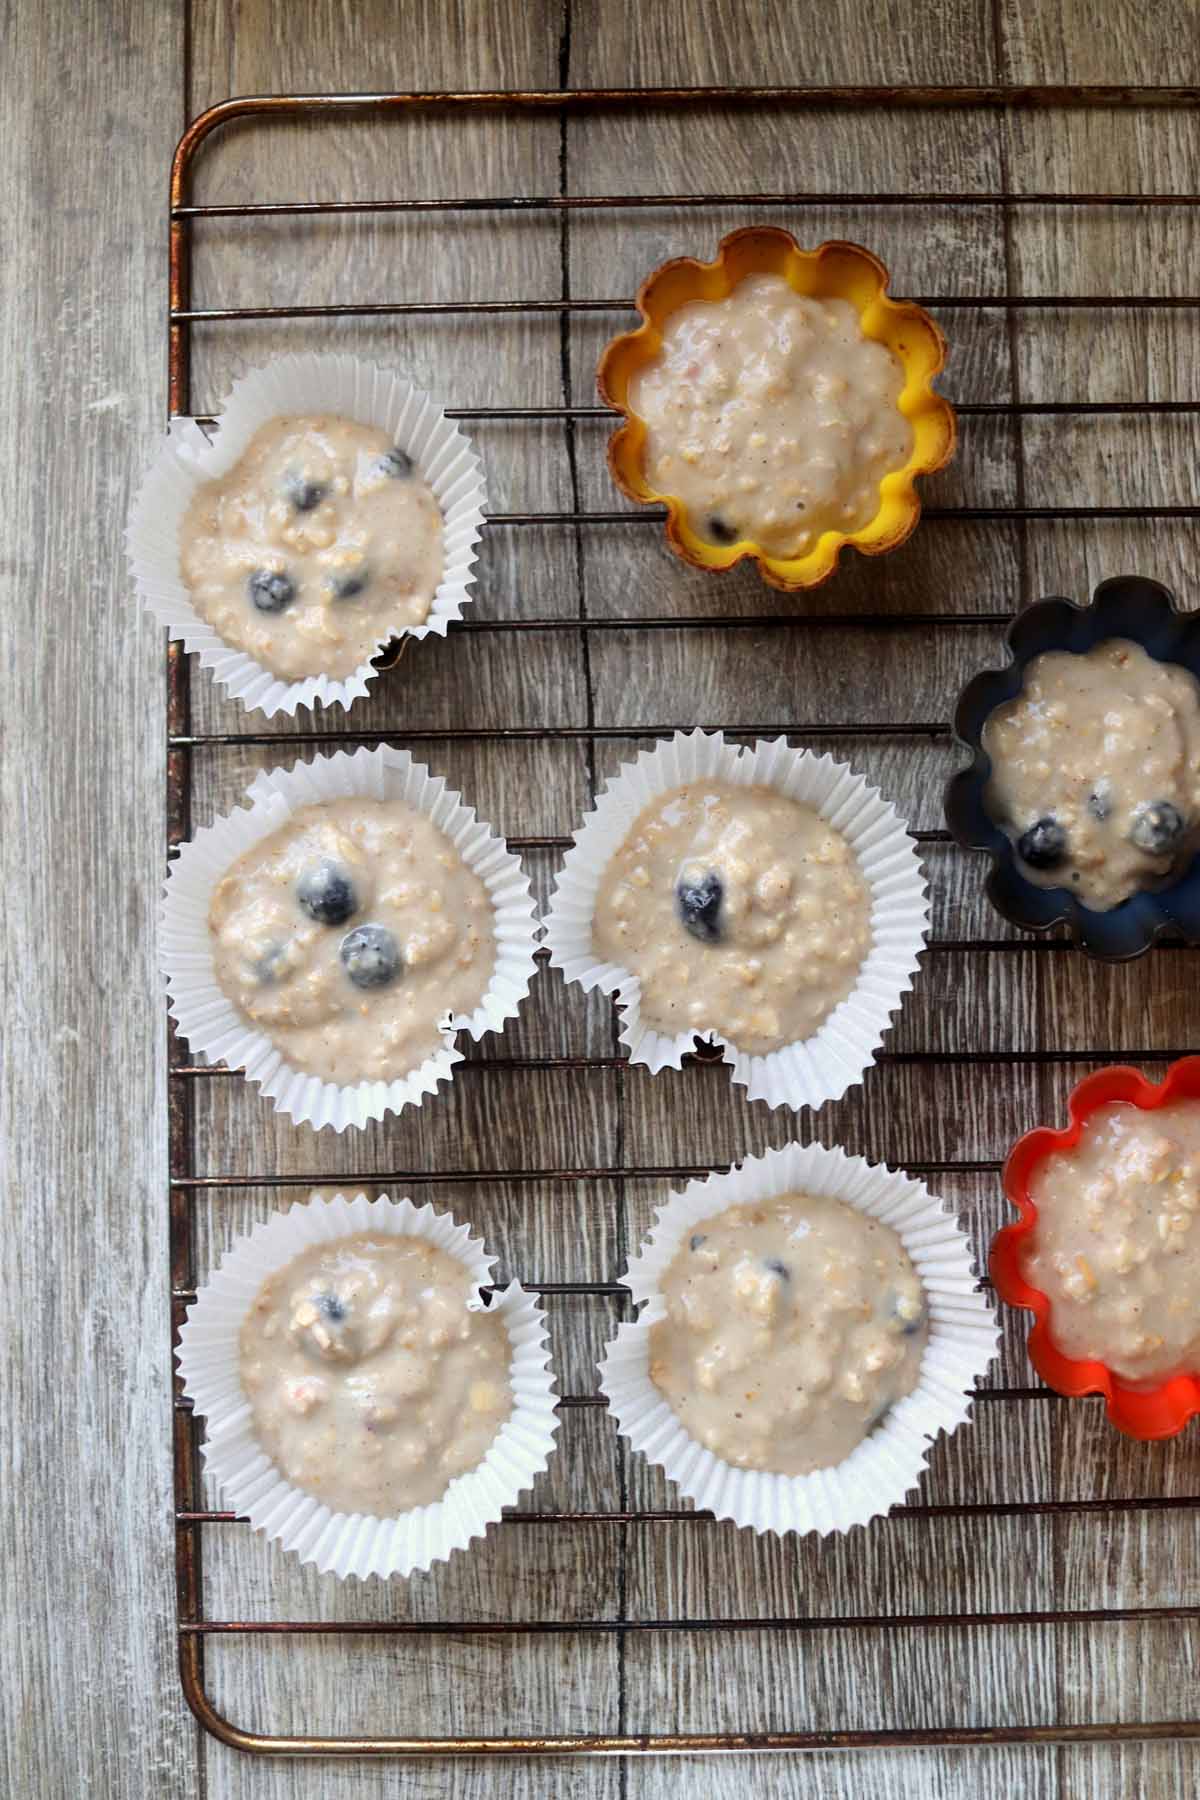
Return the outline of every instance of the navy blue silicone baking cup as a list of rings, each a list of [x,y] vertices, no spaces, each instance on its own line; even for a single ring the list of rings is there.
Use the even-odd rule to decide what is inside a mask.
[[[1011,839],[989,815],[983,798],[992,768],[981,740],[990,713],[1021,692],[1027,663],[1044,652],[1060,649],[1082,654],[1102,640],[1116,637],[1134,640],[1154,658],[1182,665],[1200,680],[1200,614],[1180,610],[1168,588],[1146,577],[1124,576],[1103,581],[1085,607],[1061,597],[1044,598],[1018,614],[1006,636],[1011,661],[1005,669],[980,672],[962,691],[952,720],[955,738],[972,756],[972,763],[951,777],[945,793],[945,817],[951,834],[963,848],[985,851],[993,861],[985,893],[1002,917],[1023,930],[1042,932],[1064,923],[1080,948],[1102,960],[1123,961],[1142,954],[1161,933],[1176,932],[1192,943],[1200,942],[1200,853],[1196,854],[1175,879],[1162,888],[1140,891],[1106,912],[1088,908],[1066,887],[1045,888],[1029,882],[1021,872]]]

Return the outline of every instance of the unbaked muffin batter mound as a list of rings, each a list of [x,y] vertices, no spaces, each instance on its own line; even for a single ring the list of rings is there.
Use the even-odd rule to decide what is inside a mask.
[[[285,1478],[336,1510],[388,1517],[441,1499],[453,1478],[477,1468],[513,1407],[508,1372],[512,1351],[502,1320],[484,1310],[467,1309],[474,1290],[466,1268],[447,1253],[417,1238],[360,1234],[310,1248],[263,1283],[240,1332],[240,1379],[251,1406],[255,1436]]]
[[[341,1085],[398,1078],[417,1068],[441,1047],[440,1020],[474,1012],[486,990],[495,962],[493,911],[485,886],[428,818],[401,802],[346,798],[305,808],[236,861],[215,888],[208,917],[218,984],[246,1020],[267,1035],[294,1068]]]
[[[852,303],[801,296],[779,274],[748,276],[723,300],[689,302],[672,314],[663,328],[661,352],[630,381],[629,405],[648,427],[643,467],[657,492],[681,499],[696,534],[723,546],[746,538],[778,558],[804,555],[827,529],[851,534],[869,524],[880,508],[880,480],[907,462],[914,442],[911,424],[898,409],[906,374],[887,347],[866,337]]]
[[[592,929],[594,952],[640,978],[642,1019],[666,1034],[712,1030],[747,1053],[764,1054],[812,1036],[852,987],[870,946],[870,894],[848,842],[813,810],[765,787],[705,779],[670,790],[643,812],[602,876]]]
[[[1040,886],[1067,887],[1091,908],[1110,909],[1141,888],[1158,888],[1200,843],[1200,684],[1186,667],[1154,659],[1132,640],[1107,639],[1081,654],[1055,650],[1038,656],[1027,666],[1021,692],[989,717],[981,740],[993,765],[985,796],[991,816],[1011,835],[1026,878]]]
[[[840,1463],[862,1441],[892,1405],[915,1388],[928,1333],[921,1283],[895,1230],[839,1200],[797,1193],[761,1203],[739,1205],[694,1227],[664,1277],[662,1288],[667,1317],[650,1328],[650,1375],[691,1437],[734,1466],[797,1476]]]
[[[180,543],[181,572],[196,610],[230,645],[242,650],[283,680],[316,676],[345,677],[368,661],[391,632],[425,622],[443,572],[443,522],[436,499],[404,450],[392,444],[385,432],[334,415],[277,418],[262,426],[228,474],[199,487],[184,518]]]
[[[1077,1146],[1048,1157],[1035,1173],[1029,1191],[1039,1213],[1023,1268],[1028,1280],[1050,1298],[1050,1335],[1069,1358],[1097,1358],[1128,1381],[1156,1382],[1179,1372],[1200,1373],[1200,1101],[1181,1100],[1150,1111],[1120,1101],[1098,1109],[1085,1121]]]

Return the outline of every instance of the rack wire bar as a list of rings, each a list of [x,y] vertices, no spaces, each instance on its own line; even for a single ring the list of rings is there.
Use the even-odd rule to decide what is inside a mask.
[[[191,268],[198,222],[380,214],[546,214],[583,219],[625,211],[767,207],[795,214],[817,207],[995,209],[1191,209],[1200,193],[813,192],[343,198],[197,205],[190,194],[197,157],[215,132],[233,123],[482,114],[569,116],[607,110],[773,106],[799,110],[896,108],[991,109],[997,117],[1022,109],[1200,108],[1200,86],[1030,86],[792,87],[253,96],[225,101],[194,119],[177,146],[170,183],[168,357],[170,414],[190,414],[192,329],[240,321],[406,316],[620,315],[630,299],[526,298],[197,307],[192,304]],[[203,1533],[247,1521],[201,1504],[197,1427],[190,1406],[177,1395],[173,1418],[179,1664],[186,1700],[208,1732],[241,1750],[271,1755],[540,1756],[1121,1742],[1200,1738],[1200,1719],[866,1729],[459,1736],[279,1734],[246,1730],[217,1711],[206,1686],[204,1641],[222,1636],[286,1641],[299,1636],[514,1638],[685,1633],[800,1634],[1089,1624],[1117,1630],[1136,1620],[1196,1624],[1200,1607],[1189,1605],[738,1618],[695,1617],[507,1620],[231,1620],[205,1616],[202,1571]],[[605,1179],[674,1181],[709,1172],[712,1165],[428,1169],[296,1174],[232,1169],[203,1173],[198,1160],[194,1100],[207,1081],[239,1073],[190,1063],[181,1048],[170,1070],[170,1278],[174,1330],[195,1294],[194,1209],[198,1195],[256,1188],[479,1182],[582,1184]],[[367,728],[317,728],[283,733],[193,730],[187,658],[174,643],[168,649],[168,857],[189,833],[194,755],[248,747],[407,742],[603,742],[666,736],[678,727],[666,724]],[[1010,612],[831,614],[793,610],[787,614],[479,619],[456,629],[520,638],[537,633],[678,632],[796,631],[849,625],[886,632],[1002,627]],[[893,1513],[895,1529],[919,1520],[1196,1512],[1200,1495],[1126,1495],[914,1504]],[[1200,296],[1020,294],[930,296],[925,306],[966,313],[1183,311],[1200,309]],[[1199,519],[1200,505],[1045,506],[1022,495],[1020,504],[929,507],[923,516],[934,523]],[[958,402],[966,419],[1173,417],[1200,414],[1200,399],[1022,400]],[[511,1510],[503,1524],[557,1529],[601,1524],[619,1530],[712,1530],[711,1515],[683,1508],[636,1508],[625,1495],[613,1509]],[[1119,1049],[883,1052],[880,1063],[919,1066],[1061,1066],[1110,1060]],[[809,726],[796,723],[726,727],[730,735],[945,742],[947,724],[853,720]],[[532,526],[581,532],[657,522],[656,512],[576,507],[565,510],[492,513],[488,529]],[[468,1058],[459,1071],[485,1081],[499,1071],[624,1073],[626,1061],[613,1054]],[[533,407],[466,406],[449,415],[467,420],[595,423],[612,417],[602,406],[564,404]],[[1065,939],[975,938],[942,938],[931,950],[953,953],[1069,952]],[[997,1176],[998,1159],[959,1157],[906,1164],[914,1175]],[[544,1294],[628,1301],[617,1281],[529,1281]],[[1043,1386],[980,1389],[981,1404],[1057,1403],[1060,1397]],[[510,839],[515,849],[557,852],[570,840],[550,835]],[[603,1406],[600,1396],[570,1393],[558,1402],[570,1414]],[[1169,1062],[1184,1052],[1144,1049],[1123,1053],[1141,1062]],[[927,845],[946,844],[944,830],[917,833]]]

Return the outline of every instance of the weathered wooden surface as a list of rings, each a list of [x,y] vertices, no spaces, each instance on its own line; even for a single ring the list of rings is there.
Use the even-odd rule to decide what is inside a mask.
[[[173,1625],[165,1220],[164,1036],[153,958],[153,911],[162,866],[163,646],[128,604],[121,536],[131,481],[162,418],[163,174],[181,119],[182,14],[153,0],[61,8],[0,8],[0,480],[6,506],[0,551],[0,663],[6,676],[0,836],[4,988],[0,1093],[0,1218],[6,1299],[0,1353],[0,1792],[12,1796],[199,1795],[199,1731],[178,1704]]]
[[[1192,8],[1180,3],[1096,22],[1084,0],[1031,10],[1014,0],[804,10],[784,0],[554,0],[445,8],[191,0],[188,93],[178,6],[83,10],[70,109],[58,103],[63,55],[52,19],[21,25],[22,89],[0,103],[17,203],[0,208],[0,387],[27,422],[9,481],[26,542],[45,541],[56,585],[8,550],[5,663],[23,698],[4,779],[6,891],[53,892],[63,953],[48,966],[40,912],[13,939],[3,1102],[18,1292],[34,1291],[51,1245],[57,1280],[0,1352],[5,1441],[28,1420],[17,1502],[0,1522],[6,1563],[65,1616],[59,1630],[22,1611],[2,1650],[24,1698],[0,1754],[14,1792],[258,1796],[415,1795],[854,1795],[1174,1796],[1196,1788],[1200,1755],[1183,1745],[716,1761],[378,1765],[251,1761],[198,1734],[177,1693],[170,1634],[161,1036],[147,922],[161,859],[161,663],[157,638],[128,611],[118,538],[126,491],[161,416],[162,198],[170,143],[181,117],[235,92],[747,81],[1190,80]],[[208,1645],[210,1695],[237,1724],[287,1731],[710,1730],[1182,1717],[1194,1708],[1194,1628],[1130,1623],[549,1639],[228,1640]],[[320,1580],[233,1525],[204,1530],[205,1611],[212,1617],[632,1618],[944,1614],[1179,1603],[1200,1598],[1192,1511],[896,1519],[834,1544],[768,1544],[704,1524],[503,1526],[469,1557],[386,1594]],[[657,189],[1193,189],[1200,120],[1189,115],[792,114],[723,115],[451,120],[238,129],[215,140],[197,169],[203,200]],[[489,1070],[490,1042],[436,1105],[344,1141],[290,1128],[227,1074],[195,1079],[196,1167],[203,1174],[415,1172],[411,1183],[476,1221],[511,1274],[611,1280],[650,1221],[659,1191],[646,1166],[725,1161],[792,1136],[796,1122],[745,1103],[718,1066],[674,1073]],[[810,732],[879,781],[919,830],[936,829],[949,741],[897,737],[895,723],[944,720],[961,681],[998,653],[992,630],[836,626],[475,634],[415,649],[352,715],[356,729],[704,724]],[[890,1161],[992,1158],[1110,1053],[1187,1048],[1199,956],[1167,950],[1121,971],[1053,951],[959,951],[963,938],[1014,936],[988,913],[971,859],[933,846],[934,939],[922,983],[865,1087],[799,1130]],[[623,295],[665,254],[701,250],[752,212],[546,217],[210,222],[197,232],[196,302]],[[900,292],[1182,292],[1192,285],[1191,214],[816,207],[787,215],[801,236],[857,235],[882,250]],[[559,327],[556,318],[219,325],[196,331],[194,406],[213,407],[239,370],[284,347],[348,346],[404,366],[452,405],[589,402],[596,351],[623,313]],[[893,559],[849,565],[805,610],[984,612],[1136,567],[1189,587],[1195,528],[930,523]],[[947,389],[957,399],[1194,397],[1193,315],[953,314]],[[975,1427],[935,1450],[922,1504],[1195,1494],[1194,1438],[1156,1449],[1117,1441],[1092,1406],[995,1397],[979,1402]],[[475,618],[792,613],[795,605],[743,570],[715,587],[668,556],[655,529],[490,533]],[[1195,421],[964,423],[961,457],[931,488],[940,501],[1190,499]],[[603,778],[645,740],[414,743],[513,836],[566,836]],[[557,425],[502,424],[478,430],[496,508],[608,507],[602,425],[580,422],[574,451]],[[670,1505],[662,1480],[623,1452],[599,1411],[570,1410],[535,1506]],[[612,1016],[544,971],[505,1054],[611,1053]],[[562,1392],[585,1395],[621,1302],[600,1296],[549,1303]],[[195,1198],[198,1271],[287,1192],[216,1187]],[[225,808],[287,745],[196,751],[194,821]],[[8,248],[69,166],[85,166],[44,266],[21,273]],[[1001,1215],[994,1179],[959,1173],[941,1184],[981,1245]],[[192,723],[200,732],[260,728],[195,676]],[[47,1432],[44,1365],[63,1336],[77,1338],[70,1383]],[[473,1168],[620,1170],[605,1182],[477,1180]],[[1026,1385],[1022,1323],[1009,1317],[992,1389]],[[66,1498],[70,1557],[45,1570],[46,1508]],[[64,833],[84,848],[85,880],[64,890],[50,866]],[[67,408],[73,457],[53,462],[52,513],[36,480]],[[27,588],[57,599],[32,643]],[[1019,1057],[1048,1044],[1078,1060],[1038,1069]],[[119,145],[117,187],[93,149],[101,133]],[[995,1058],[966,1069],[926,1059],[963,1049]],[[528,858],[544,895],[559,856]],[[850,744],[836,728],[856,718],[879,728]],[[100,204],[114,255],[92,253]],[[140,277],[113,299],[113,265]],[[31,783],[22,756],[48,758]]]

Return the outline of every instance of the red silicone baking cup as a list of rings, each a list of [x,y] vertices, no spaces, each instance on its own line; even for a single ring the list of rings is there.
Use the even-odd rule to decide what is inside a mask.
[[[1175,1435],[1200,1408],[1200,1372],[1176,1375],[1154,1387],[1131,1385],[1098,1360],[1069,1358],[1056,1347],[1050,1335],[1050,1298],[1027,1281],[1021,1269],[1022,1254],[1037,1222],[1037,1210],[1029,1191],[1034,1173],[1049,1155],[1076,1147],[1088,1116],[1100,1107],[1123,1100],[1150,1112],[1180,1098],[1200,1098],[1200,1057],[1189,1056],[1172,1064],[1160,1084],[1151,1082],[1131,1066],[1112,1066],[1089,1076],[1074,1089],[1067,1104],[1071,1123],[1064,1129],[1036,1128],[1019,1139],[1008,1155],[1002,1175],[1006,1194],[1020,1215],[1019,1221],[1001,1229],[993,1241],[988,1264],[995,1287],[1006,1303],[1032,1311],[1036,1317],[1028,1338],[1028,1354],[1037,1372],[1054,1390],[1069,1396],[1103,1393],[1110,1420],[1118,1429],[1138,1439],[1153,1440]]]

